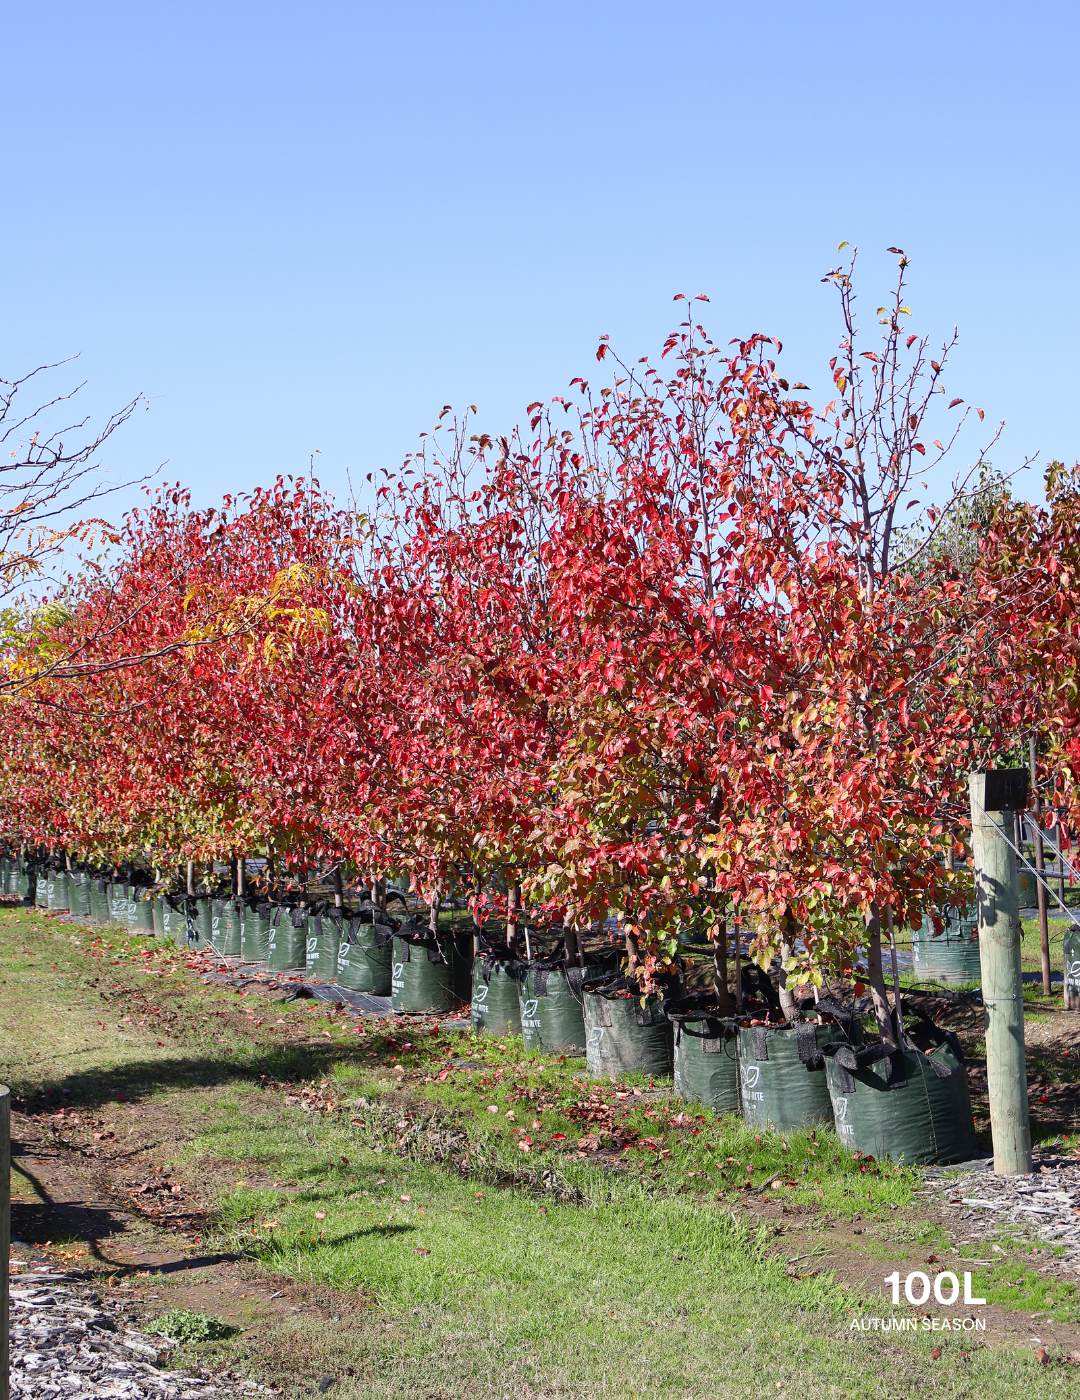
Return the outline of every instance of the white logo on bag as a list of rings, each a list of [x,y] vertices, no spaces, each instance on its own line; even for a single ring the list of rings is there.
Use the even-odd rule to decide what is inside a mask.
[[[756,1064],[752,1065],[744,1065],[740,1067],[742,1082],[745,1089],[753,1089],[758,1084],[760,1076],[760,1067]]]
[[[587,1033],[586,1040],[587,1048],[593,1049],[599,1051],[605,1035],[605,1027],[590,1027]]]
[[[307,951],[309,955],[315,955],[317,948],[317,941],[316,937],[309,937],[307,940]]]
[[[537,1009],[538,1003],[537,999],[530,999],[525,1002],[522,1007],[522,1014],[523,1018],[530,1019],[534,1017]]]
[[[1080,984],[1080,959],[1068,964],[1066,970],[1066,980],[1071,984]]]
[[[475,990],[473,1000],[475,1006],[486,1002],[490,988],[486,985],[481,984]]]

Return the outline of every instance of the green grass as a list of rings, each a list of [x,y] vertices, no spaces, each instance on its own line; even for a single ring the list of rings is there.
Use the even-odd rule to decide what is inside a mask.
[[[0,913],[0,1042],[4,1073],[31,1112],[62,1101],[95,1107],[119,1098],[155,1107],[186,1126],[187,1173],[217,1204],[216,1236],[203,1245],[243,1250],[252,1270],[302,1284],[320,1304],[211,1345],[217,1354],[299,1393],[325,1375],[338,1376],[333,1395],[359,1400],[434,1400],[438,1397],[786,1397],[812,1388],[826,1397],[1073,1394],[1074,1369],[1038,1366],[1022,1351],[972,1345],[971,1336],[917,1333],[887,1338],[848,1330],[853,1315],[889,1315],[889,1305],[857,1296],[828,1274],[826,1245],[802,1263],[787,1239],[732,1208],[748,1175],[755,1191],[827,1217],[859,1216],[873,1224],[875,1248],[925,1225],[911,1215],[919,1172],[856,1161],[828,1134],[754,1134],[736,1119],[699,1112],[640,1082],[616,1086],[583,1079],[581,1062],[529,1059],[514,1038],[479,1041],[422,1024],[355,1024],[301,1003],[285,1007],[197,988],[170,953],[117,932],[101,939],[44,916]],[[629,1152],[579,1154],[578,1139],[597,1129],[639,1134]],[[1017,1307],[1044,1306],[1045,1278],[1011,1289],[1004,1264],[1000,1291]],[[452,1069],[455,1057],[482,1062],[479,1072]],[[527,1154],[515,1146],[522,1125],[533,1141]]]

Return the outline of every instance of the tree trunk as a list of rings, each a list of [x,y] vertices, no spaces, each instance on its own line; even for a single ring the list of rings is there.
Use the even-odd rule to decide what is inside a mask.
[[[721,920],[719,935],[714,941],[713,966],[713,981],[718,1005],[725,1010],[731,1010],[734,1004],[728,985],[727,920]]]
[[[343,886],[340,865],[335,867],[333,874],[334,904],[335,908],[339,910],[343,908]]]
[[[628,927],[625,933],[625,945],[628,962],[628,974],[633,972],[640,961],[640,946],[636,935]]]
[[[742,922],[739,902],[736,900],[734,919],[736,967],[735,978],[735,1001],[736,1009],[741,1011],[744,1003],[743,986],[742,941]]]
[[[895,1050],[898,1044],[883,973],[880,912],[876,904],[871,904],[866,920],[868,959],[868,978],[875,1015],[881,1040],[890,1050]]]
[[[564,936],[565,956],[567,964],[575,963],[579,966],[584,967],[585,963],[583,952],[576,927],[572,924],[564,926]]]
[[[188,896],[193,896],[195,893],[195,864],[193,860],[189,859],[186,865],[186,891]]]
[[[434,892],[429,908],[429,930],[432,937],[436,937],[438,933],[438,925],[439,907],[441,900],[441,891],[437,888]]]
[[[474,878],[473,940],[473,947],[474,957],[478,957],[481,951],[482,929],[478,907],[483,888],[481,872],[476,871]]]
[[[508,885],[507,904],[506,943],[511,952],[516,952],[517,934],[517,915],[520,904],[520,885],[517,881],[513,881]]]
[[[798,1015],[798,1009],[794,996],[787,986],[787,974],[783,966],[793,954],[796,934],[796,923],[793,911],[789,907],[785,914],[783,934],[781,938],[780,949],[781,970],[778,981],[778,993],[782,1012],[787,1021],[794,1021]]]
[[[236,860],[236,880],[237,896],[241,901],[245,898],[246,892],[246,867],[244,855],[239,855]]]

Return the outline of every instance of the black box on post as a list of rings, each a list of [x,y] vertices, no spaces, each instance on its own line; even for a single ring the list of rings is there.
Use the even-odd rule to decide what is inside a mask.
[[[986,770],[985,777],[984,809],[988,812],[993,811],[1020,811],[1026,809],[1028,802],[1029,773],[1027,769],[1005,769],[1003,770]]]

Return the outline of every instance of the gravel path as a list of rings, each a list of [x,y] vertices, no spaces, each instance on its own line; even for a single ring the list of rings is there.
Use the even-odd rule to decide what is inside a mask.
[[[11,1277],[11,1394],[14,1400],[51,1400],[56,1397],[114,1397],[118,1400],[205,1400],[211,1396],[243,1396],[249,1400],[278,1393],[228,1372],[214,1375],[178,1372],[162,1369],[172,1348],[166,1339],[133,1331],[124,1319],[92,1286],[66,1275],[39,1271]]]
[[[938,1198],[946,1214],[961,1222],[972,1238],[991,1237],[1007,1227],[1062,1250],[1047,1268],[1057,1271],[1080,1270],[1080,1158],[1035,1152],[1032,1175],[1008,1177],[994,1175],[989,1161],[962,1173],[947,1168],[929,1171],[924,1195]]]

